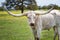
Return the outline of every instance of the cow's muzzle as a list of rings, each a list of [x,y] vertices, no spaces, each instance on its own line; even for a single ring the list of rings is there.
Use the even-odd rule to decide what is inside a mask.
[[[34,26],[34,23],[30,23],[30,26]]]

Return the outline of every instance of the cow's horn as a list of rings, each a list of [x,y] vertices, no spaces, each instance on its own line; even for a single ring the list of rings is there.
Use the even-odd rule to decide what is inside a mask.
[[[4,8],[8,13],[9,14],[13,16],[20,17],[21,16],[25,16],[26,14],[26,13],[14,14],[7,9],[5,5]]]

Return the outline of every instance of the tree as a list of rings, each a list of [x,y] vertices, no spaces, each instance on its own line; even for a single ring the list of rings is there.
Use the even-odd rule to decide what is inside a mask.
[[[47,6],[49,10],[51,7],[51,5],[55,6],[54,7],[54,9],[59,9],[60,7],[57,5],[55,4],[51,4]]]
[[[22,10],[23,13],[24,6],[25,8],[27,4],[27,8],[30,4],[31,5],[30,9],[32,6],[36,6],[35,9],[37,6],[36,1],[34,0],[6,0],[5,4],[9,10],[10,9]],[[32,10],[33,10],[33,9],[32,8]]]
[[[47,6],[43,6],[42,9],[47,9]]]
[[[54,4],[52,4],[45,6],[41,7],[41,9],[50,9],[53,5],[54,9],[60,9],[60,7],[58,5]]]
[[[0,7],[0,11],[3,11],[3,7]]]

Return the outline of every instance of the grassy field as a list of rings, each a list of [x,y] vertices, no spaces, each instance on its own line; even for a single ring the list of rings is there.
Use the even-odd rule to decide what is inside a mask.
[[[27,18],[25,17],[14,17],[8,14],[6,14],[8,13],[4,11],[0,11],[0,40],[34,40],[33,34],[32,34],[30,26],[28,25]],[[46,30],[42,31],[41,36],[41,40],[53,40],[53,30],[52,29],[49,31]],[[19,11],[11,11],[15,13],[19,13]]]

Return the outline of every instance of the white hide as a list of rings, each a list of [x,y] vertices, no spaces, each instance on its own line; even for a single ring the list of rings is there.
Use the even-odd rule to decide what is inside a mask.
[[[58,24],[60,25],[60,12],[57,10],[53,10],[49,13],[44,15],[39,15],[37,24],[40,28],[41,29],[51,29],[49,28],[53,27]]]
[[[59,29],[55,29],[58,30],[59,40],[60,40],[60,12],[57,10],[53,10],[49,13],[44,15],[39,15],[37,18],[36,26],[37,28],[37,33],[38,37],[40,37],[41,31],[44,30],[49,30],[49,29],[54,27],[55,26]],[[55,36],[56,32],[55,34],[54,32],[54,38]]]
[[[42,24],[40,25],[42,25],[42,29],[49,29],[55,25],[55,20],[53,15],[49,13],[50,14],[42,15],[38,16],[41,17],[39,20],[42,20]],[[39,23],[41,23],[40,21]]]
[[[60,25],[60,11],[59,10],[52,10],[50,13],[54,15],[56,20],[56,23]],[[54,14],[55,14],[55,15]]]

